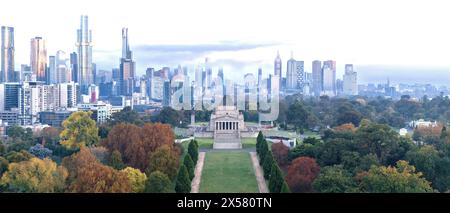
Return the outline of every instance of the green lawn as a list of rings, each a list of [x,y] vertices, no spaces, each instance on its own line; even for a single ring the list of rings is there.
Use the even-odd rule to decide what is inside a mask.
[[[255,148],[256,146],[256,138],[243,138],[241,139],[242,147],[245,148]]]
[[[208,149],[212,149],[214,140],[211,138],[196,138],[197,141],[199,145],[199,148]],[[256,145],[256,138],[242,138],[241,140],[243,149],[244,148],[254,148]]]
[[[245,152],[237,152],[223,151],[217,152],[206,152],[205,160],[200,186],[200,192],[207,193],[258,193],[258,187],[249,153]]]
[[[197,140],[200,150],[202,148],[208,148],[212,149],[213,148],[213,144],[214,140],[211,138],[195,138],[195,140]]]

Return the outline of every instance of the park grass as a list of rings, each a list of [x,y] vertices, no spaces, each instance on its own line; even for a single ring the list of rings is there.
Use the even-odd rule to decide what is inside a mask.
[[[213,145],[214,139],[210,138],[196,138],[194,139],[198,142],[199,148],[200,149],[212,149],[213,147]]]
[[[213,151],[215,152],[207,152],[205,158],[204,166],[200,186],[200,192],[207,193],[258,193],[258,187],[252,164],[250,156],[248,152]]]
[[[214,139],[210,138],[195,138],[195,140],[197,140],[200,149],[212,149],[213,147]],[[255,148],[256,146],[256,138],[243,138],[241,139],[242,147],[245,148]]]
[[[241,138],[242,147],[245,148],[255,148],[256,146],[256,138]]]

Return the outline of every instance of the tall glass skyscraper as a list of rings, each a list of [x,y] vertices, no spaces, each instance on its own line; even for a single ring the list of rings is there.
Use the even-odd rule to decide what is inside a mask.
[[[320,96],[323,89],[323,77],[322,62],[318,60],[316,60],[312,62],[312,83],[314,96]]]
[[[94,79],[92,68],[92,33],[88,26],[88,16],[81,16],[80,27],[77,32],[77,43],[76,43],[78,50],[78,75],[77,79],[80,85],[82,94],[87,94],[87,90],[90,84],[93,84],[93,77]]]
[[[291,52],[291,57],[287,62],[286,81],[286,89],[297,89],[297,77],[296,66],[296,62],[293,57],[292,53]]]
[[[0,81],[3,82],[12,82],[14,79],[14,50],[15,52],[14,43],[14,28],[10,27],[2,26],[1,29],[1,72]]]
[[[354,71],[353,66],[352,64],[346,64],[345,67],[345,73],[343,77],[343,91],[345,95],[356,95],[358,94],[357,77],[357,73]]]
[[[331,60],[329,60],[323,62],[323,90],[326,95],[330,96],[334,96],[337,94],[336,89],[336,62]]]
[[[277,56],[274,62],[274,75],[279,77],[279,88],[282,88],[282,60],[281,60],[279,52],[277,52]]]
[[[135,63],[132,59],[132,51],[130,50],[128,38],[128,28],[123,28],[122,31],[122,55],[120,67],[120,82],[121,94],[127,96],[132,96],[134,89],[135,67]]]
[[[46,73],[47,65],[47,52],[45,40],[41,37],[36,37],[31,39],[31,45],[30,62],[31,70],[37,81],[40,81],[47,82],[47,77]]]

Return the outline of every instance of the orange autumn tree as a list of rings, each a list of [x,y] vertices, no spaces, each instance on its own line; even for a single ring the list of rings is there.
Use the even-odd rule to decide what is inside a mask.
[[[302,193],[307,192],[313,192],[312,184],[317,177],[320,171],[320,166],[317,164],[315,159],[307,157],[299,157],[292,161],[292,162],[288,169],[288,173],[286,177],[286,181],[288,184],[292,192],[298,192]]]
[[[85,193],[113,193],[118,192],[123,193],[132,191],[132,187],[126,174],[104,165],[100,163],[92,153],[86,148],[82,148],[79,152],[63,159],[62,165],[69,171],[69,180],[68,178],[69,185],[67,190],[68,192]]]
[[[164,145],[168,145],[170,149],[174,149],[174,141],[175,137],[170,125],[155,123],[156,124],[148,123],[141,127],[131,124],[125,124],[121,124],[115,125],[109,133],[107,139],[102,144],[111,151],[117,150],[121,153],[124,163],[129,166],[140,169],[143,173],[147,169],[150,155],[158,148]]]
[[[339,132],[355,132],[356,130],[356,128],[353,123],[347,123],[345,124],[344,124],[334,127],[333,130]]]

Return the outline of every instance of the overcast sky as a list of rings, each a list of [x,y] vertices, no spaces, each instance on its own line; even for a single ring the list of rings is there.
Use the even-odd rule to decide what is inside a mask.
[[[353,63],[362,81],[370,81],[377,78],[384,79],[392,74],[393,82],[417,78],[418,82],[443,83],[450,82],[450,6],[447,0],[372,0],[316,0],[312,1],[292,0],[149,0],[112,0],[106,1],[94,0],[41,0],[37,1],[25,0],[11,0],[0,4],[0,25],[14,26],[15,30],[16,66],[29,62],[30,37],[41,36],[47,40],[48,53],[53,56],[57,50],[75,51],[76,31],[79,27],[80,15],[85,14],[89,16],[89,22],[93,35],[94,62],[98,64],[98,69],[109,70],[114,67],[118,67],[121,54],[121,27],[128,27],[130,43],[137,66],[138,75],[144,73],[146,67],[155,67],[183,65],[191,66],[203,62],[206,56],[217,66],[224,66],[225,76],[242,75],[247,72],[256,72],[258,67],[262,67],[265,74],[273,72],[273,61],[279,49],[283,62],[283,73],[292,50],[295,59],[306,61],[306,71],[311,71],[311,61],[315,59],[324,60],[332,59],[337,61],[339,79],[346,63]]]

